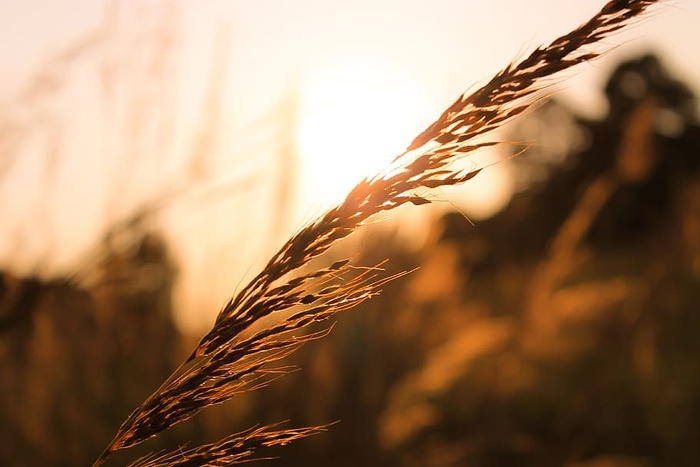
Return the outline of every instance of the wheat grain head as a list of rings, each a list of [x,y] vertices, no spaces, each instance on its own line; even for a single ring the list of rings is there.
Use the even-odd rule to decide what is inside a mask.
[[[210,331],[203,337],[186,362],[123,423],[115,437],[94,465],[99,465],[113,452],[139,443],[174,425],[190,418],[206,407],[226,401],[240,392],[255,389],[269,383],[271,379],[290,370],[286,367],[270,367],[305,342],[325,335],[325,331],[296,335],[296,331],[350,308],[378,293],[381,287],[397,276],[381,277],[381,265],[365,268],[353,266],[349,258],[310,272],[301,272],[303,267],[366,223],[372,217],[408,203],[419,205],[431,203],[430,193],[440,187],[461,184],[476,176],[480,169],[460,171],[451,167],[452,163],[481,148],[498,144],[494,141],[481,141],[483,137],[529,108],[552,83],[550,79],[562,71],[596,58],[602,53],[589,47],[630,24],[659,0],[611,0],[587,22],[549,44],[537,48],[525,58],[512,62],[476,91],[461,95],[382,172],[359,182],[341,202],[293,235],[269,261],[260,273],[223,307]],[[320,428],[274,431],[262,427],[244,435],[234,436],[213,444],[148,460],[135,465],[220,465],[248,459],[255,447],[287,441],[317,433]],[[252,332],[253,326],[271,315],[284,317],[274,324]]]

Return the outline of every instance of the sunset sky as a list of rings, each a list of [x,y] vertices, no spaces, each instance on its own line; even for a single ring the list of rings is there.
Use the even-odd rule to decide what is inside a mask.
[[[1,206],[22,221],[8,222],[0,233],[0,254],[3,261],[17,248],[17,236],[28,246],[24,262],[40,263],[37,257],[65,241],[71,243],[60,260],[68,263],[111,219],[100,212],[110,208],[123,213],[144,197],[137,193],[139,185],[161,191],[178,184],[195,133],[205,131],[201,110],[214,65],[224,62],[219,107],[217,148],[204,171],[211,179],[246,179],[275,163],[261,148],[280,133],[265,133],[270,119],[291,96],[291,149],[299,155],[297,191],[286,229],[293,229],[342,195],[362,177],[379,169],[405,146],[465,89],[486,79],[517,56],[576,27],[600,9],[606,1],[508,0],[480,1],[458,0],[305,0],[209,1],[164,3],[155,1],[35,0],[0,1],[0,121],[30,122],[23,98],[28,81],[59,52],[94,31],[109,31],[118,39],[98,46],[100,85],[82,85],[91,81],[83,61],[74,66],[66,93],[71,118],[60,137],[66,156],[62,178],[54,187],[68,206],[81,200],[81,210],[70,209],[51,220],[52,240],[22,237],[28,221],[40,211],[25,191],[26,206],[18,202],[18,190],[31,190],[42,178],[30,172],[38,167],[28,162],[13,175],[33,180],[11,183],[0,192]],[[597,62],[579,67],[560,88],[559,96],[581,113],[600,117],[605,111],[599,89],[612,67],[622,59],[650,50],[659,54],[671,71],[700,92],[700,0],[668,1],[633,28],[610,39],[607,46],[619,46]],[[109,76],[107,64],[121,61],[141,70],[139,37],[154,37],[155,28],[169,33],[171,54],[158,76],[167,77],[166,84],[155,83],[143,99],[161,106],[157,117],[171,116],[170,138],[164,142],[149,141],[133,150],[135,154],[161,153],[146,160],[139,155],[135,167],[103,162],[96,154],[117,158],[122,143],[118,134],[103,136],[96,122],[105,111],[93,102]],[[450,194],[451,200],[477,219],[508,199],[508,165],[499,164],[482,173],[461,194]],[[279,236],[262,242],[258,233],[247,237],[253,246],[247,249],[263,255],[289,232],[275,232]],[[194,272],[206,263],[193,245],[179,246]],[[220,237],[215,246],[229,240],[231,224],[211,223],[201,217]],[[121,179],[128,181],[123,204],[108,201]],[[260,261],[227,252],[243,270],[253,269]],[[222,287],[218,303],[237,281],[229,279]],[[29,144],[20,154],[29,159],[38,150]],[[115,84],[115,96],[131,92]],[[154,171],[165,175],[154,181],[149,178]],[[120,116],[119,105],[110,110]],[[253,176],[253,186],[262,183]]]

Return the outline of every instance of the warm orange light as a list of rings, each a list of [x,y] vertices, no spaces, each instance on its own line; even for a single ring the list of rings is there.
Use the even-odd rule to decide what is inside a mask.
[[[435,105],[428,93],[428,88],[388,62],[377,59],[345,57],[325,63],[309,70],[302,84],[301,95],[301,116],[297,135],[301,162],[301,211],[305,217],[322,211],[332,203],[338,201],[364,177],[376,174],[386,167],[435,116],[430,114]],[[502,207],[509,197],[509,171],[499,164],[489,168],[466,185],[436,193],[436,198],[443,198],[476,219],[486,217]],[[462,162],[466,170],[491,164],[496,154],[479,153]]]
[[[305,212],[311,209],[317,211],[338,200],[364,177],[377,173],[408,145],[414,135],[426,119],[425,90],[408,75],[383,60],[363,58],[340,58],[310,69],[302,85],[302,105],[298,137],[302,168],[301,198]]]

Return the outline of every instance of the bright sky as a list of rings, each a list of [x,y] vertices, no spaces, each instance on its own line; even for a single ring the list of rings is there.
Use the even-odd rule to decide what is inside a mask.
[[[404,147],[466,88],[487,78],[519,54],[570,30],[594,14],[606,1],[512,0],[473,1],[461,0],[284,0],[175,2],[171,9],[156,1],[12,0],[0,3],[0,103],[13,103],[38,65],[101,24],[117,29],[117,40],[100,48],[93,71],[84,63],[71,72],[62,112],[70,114],[70,125],[62,124],[57,141],[50,132],[41,137],[63,148],[62,179],[53,187],[55,200],[81,209],[55,207],[45,221],[51,234],[25,233],[42,211],[41,191],[22,195],[22,205],[16,191],[45,185],[36,162],[31,164],[32,147],[21,147],[24,160],[11,182],[0,189],[0,207],[13,219],[0,232],[0,259],[25,251],[24,264],[38,264],[38,256],[59,250],[66,265],[115,216],[127,211],[136,201],[181,185],[197,133],[217,132],[212,153],[202,168],[208,177],[225,180],[239,178],[241,187],[226,210],[240,208],[242,200],[250,200],[238,218],[196,205],[178,211],[189,217],[186,227],[176,221],[174,237],[183,263],[183,283],[193,304],[197,293],[196,279],[214,268],[230,277],[212,293],[218,306],[238,282],[232,270],[255,271],[263,258],[300,223],[342,195],[363,176],[374,172]],[[672,1],[630,31],[611,38],[610,45],[623,45],[598,62],[581,67],[559,94],[581,112],[596,115],[604,111],[598,90],[610,68],[624,57],[651,49],[658,52],[674,73],[700,90],[700,62],[696,46],[700,41],[700,0]],[[504,163],[490,168],[462,190],[450,194],[450,200],[477,219],[507,200],[508,168]],[[297,168],[281,168],[268,146],[285,130],[270,133],[270,115],[293,94],[291,143],[300,160]],[[218,121],[203,120],[201,109],[213,65],[223,57],[229,67],[220,73],[223,79]],[[172,37],[172,55],[154,72],[142,41],[152,39],[166,16]],[[286,175],[288,169],[298,174],[298,193],[271,194],[259,187]],[[277,203],[281,209],[293,211],[282,227],[265,216],[265,203]],[[120,83],[144,70],[161,78],[157,83],[139,82],[134,89]],[[133,113],[113,96],[129,96],[144,104],[142,109]],[[10,109],[22,121],[32,121],[25,111],[6,105],[0,108],[0,118]],[[245,229],[257,223],[274,232],[268,236]],[[121,11],[119,20],[104,22],[105,11]],[[214,309],[198,318],[184,317],[185,321],[209,322]],[[217,47],[217,38],[228,38],[228,48]],[[101,107],[95,96],[113,104]],[[123,142],[125,133],[139,143]],[[115,72],[114,63],[128,63]],[[247,248],[230,249],[232,242]]]

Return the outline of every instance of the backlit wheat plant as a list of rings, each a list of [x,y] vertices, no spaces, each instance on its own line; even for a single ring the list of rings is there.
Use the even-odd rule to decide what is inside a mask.
[[[327,331],[308,333],[303,328],[351,308],[378,293],[383,285],[395,278],[381,274],[381,265],[357,267],[348,259],[308,272],[309,263],[365,224],[374,216],[408,203],[419,205],[430,203],[431,192],[439,187],[461,184],[476,176],[479,170],[463,171],[453,168],[451,163],[477,150],[497,143],[482,138],[531,106],[552,82],[549,78],[561,71],[595,58],[602,52],[589,48],[627,25],[658,1],[652,0],[613,0],[585,24],[547,45],[535,49],[529,56],[511,63],[475,92],[462,95],[401,154],[381,173],[363,180],[349,192],[343,201],[310,223],[289,239],[256,277],[224,306],[212,327],[178,370],[127,418],[95,464],[100,466],[111,453],[137,444],[174,425],[190,418],[206,407],[227,401],[238,393],[259,388],[290,369],[274,365],[305,342],[323,336]],[[276,430],[272,427],[261,427],[231,436],[216,443],[143,459],[134,464],[144,466],[177,465],[224,465],[251,459],[257,448],[284,443],[319,432],[326,427]]]

